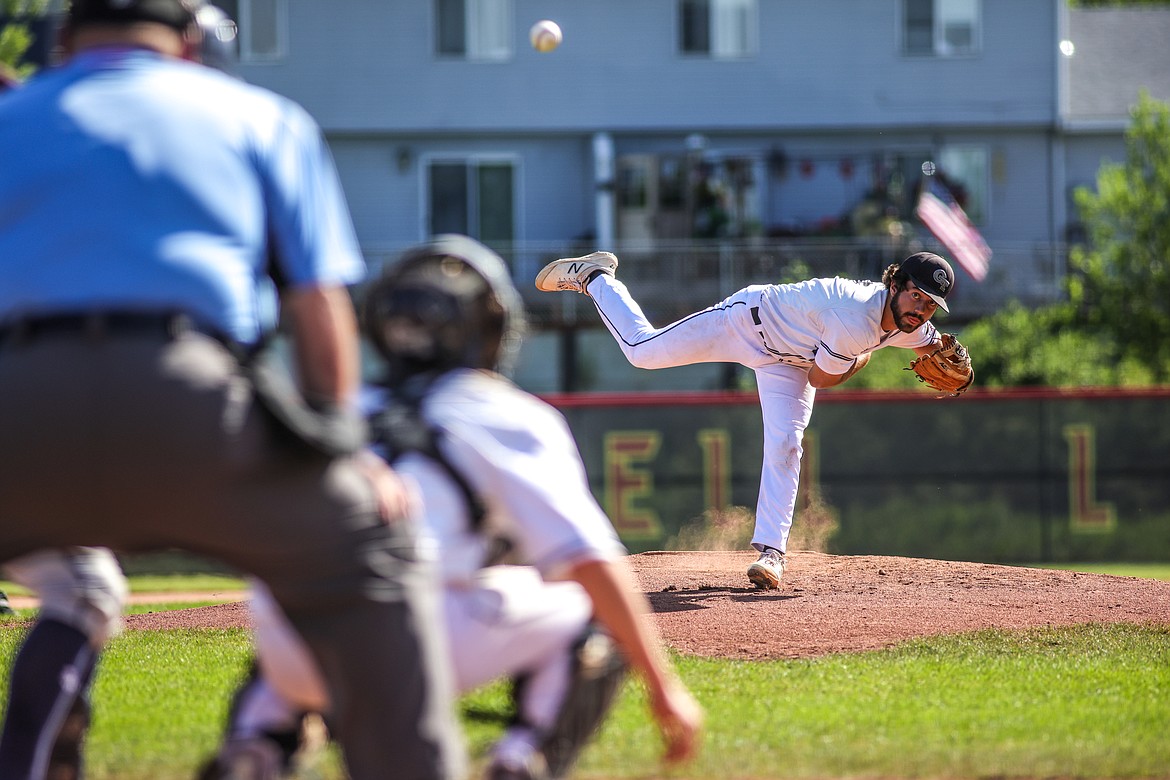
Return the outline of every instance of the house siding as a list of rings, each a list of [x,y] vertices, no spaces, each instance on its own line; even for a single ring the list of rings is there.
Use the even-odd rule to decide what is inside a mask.
[[[703,142],[702,160],[739,157],[752,161],[763,235],[810,234],[845,217],[874,184],[877,167],[892,156],[929,160],[946,147],[982,149],[988,165],[980,230],[995,252],[989,274],[982,284],[962,274],[954,312],[961,319],[986,314],[1014,296],[1036,305],[1061,296],[1064,241],[1076,227],[1072,190],[1093,182],[1100,162],[1122,158],[1127,117],[1115,104],[1104,112],[1082,92],[1097,83],[1095,59],[1107,58],[1113,74],[1156,72],[1162,50],[1129,53],[1122,33],[1102,32],[1101,11],[1069,10],[1063,0],[982,0],[978,52],[962,57],[913,57],[901,53],[901,0],[758,0],[758,52],[750,58],[727,61],[679,55],[675,0],[514,0],[511,13],[512,55],[501,62],[474,62],[435,56],[433,2],[287,0],[288,55],[273,63],[242,63],[240,76],[297,99],[319,120],[334,151],[362,245],[374,266],[427,234],[426,162],[444,156],[504,157],[515,164],[515,245],[507,257],[529,306],[555,307],[530,289],[531,274],[550,256],[596,248],[610,181],[595,181],[594,139],[608,139],[618,160],[633,155],[686,157],[691,139]],[[538,18],[556,19],[566,38],[555,52],[540,54],[527,45],[527,28]],[[841,259],[826,272],[875,272],[848,248],[824,250]],[[1108,31],[1170,22],[1170,11],[1150,18],[1108,15]],[[709,285],[771,280],[772,269],[759,279],[698,280],[677,293],[707,294]],[[1064,36],[1084,43],[1071,60],[1058,53]],[[1154,82],[1153,95],[1170,94],[1169,75]],[[573,322],[592,322],[588,311],[567,308]],[[789,161],[784,171],[769,167],[777,152]],[[620,232],[610,249],[633,252]],[[1138,84],[1122,84],[1114,92],[1136,96]],[[1130,55],[1148,64],[1123,68]],[[917,237],[930,246],[933,239],[919,227]],[[666,282],[647,285],[652,297]]]
[[[240,71],[248,79],[297,97],[329,131],[450,132],[522,131],[579,132],[689,128],[713,130],[928,127],[1042,125],[1054,122],[1056,0],[983,0],[981,52],[968,58],[907,57],[900,53],[898,0],[759,0],[759,54],[746,60],[721,61],[681,56],[676,49],[675,3],[667,0],[593,0],[589,3],[518,0],[513,7],[513,56],[504,62],[469,62],[435,57],[431,3],[351,0],[339,4],[289,0],[289,56],[275,64],[244,64]],[[537,53],[526,44],[527,26],[544,15],[556,19],[567,33],[563,45],[551,54]]]

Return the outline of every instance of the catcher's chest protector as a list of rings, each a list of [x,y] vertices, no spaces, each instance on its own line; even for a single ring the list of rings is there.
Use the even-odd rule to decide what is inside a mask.
[[[419,403],[412,403],[393,396],[385,409],[371,418],[370,425],[373,442],[384,447],[386,460],[392,464],[399,458],[412,452],[425,456],[440,466],[458,487],[466,501],[473,531],[479,531],[486,515],[486,509],[482,501],[467,481],[442,453],[438,445],[443,432],[422,419]]]

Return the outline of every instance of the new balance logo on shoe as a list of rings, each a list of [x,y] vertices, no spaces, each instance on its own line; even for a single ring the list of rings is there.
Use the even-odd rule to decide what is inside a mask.
[[[537,289],[544,291],[572,291],[587,294],[585,287],[597,274],[604,273],[612,276],[618,264],[617,258],[610,252],[595,252],[582,257],[558,259],[548,264],[538,273],[535,282]]]

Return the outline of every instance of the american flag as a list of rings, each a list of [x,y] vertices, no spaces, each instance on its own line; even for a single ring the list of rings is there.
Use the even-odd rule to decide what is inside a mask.
[[[992,252],[978,231],[972,224],[947,187],[934,176],[924,176],[916,211],[917,215],[930,231],[946,248],[965,271],[976,281],[982,281],[986,276]]]

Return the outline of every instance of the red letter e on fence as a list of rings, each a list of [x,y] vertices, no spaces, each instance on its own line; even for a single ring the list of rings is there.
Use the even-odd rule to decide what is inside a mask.
[[[605,508],[620,536],[632,539],[656,538],[661,534],[659,518],[653,509],[635,506],[635,500],[651,495],[653,491],[653,473],[636,465],[651,460],[657,455],[662,437],[657,431],[618,431],[605,434],[604,441]]]

